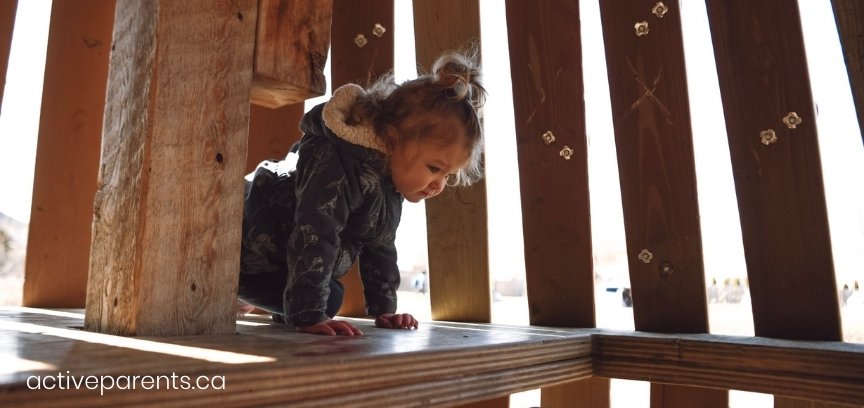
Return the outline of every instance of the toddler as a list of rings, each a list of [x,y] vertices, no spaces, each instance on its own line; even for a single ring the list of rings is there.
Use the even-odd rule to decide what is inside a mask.
[[[375,318],[376,328],[417,328],[418,322],[410,313],[397,314],[396,291],[401,283],[394,242],[404,200],[415,203],[439,195],[447,185],[466,186],[482,177],[481,158],[483,138],[479,112],[487,94],[479,81],[479,66],[474,55],[451,52],[436,60],[431,72],[397,86],[389,75],[366,89],[351,84],[338,88],[327,102],[312,108],[299,124],[304,136],[292,150],[297,152],[296,165],[286,161],[266,161],[259,166],[245,188],[242,248],[238,298],[243,302],[272,313],[275,319],[292,325],[302,332],[329,335],[362,335],[361,331],[347,320],[333,320],[342,303],[343,287],[340,281],[358,256],[367,314]]]

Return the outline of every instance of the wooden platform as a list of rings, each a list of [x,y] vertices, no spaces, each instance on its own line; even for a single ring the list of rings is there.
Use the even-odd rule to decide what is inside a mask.
[[[376,330],[368,319],[351,319],[366,335],[359,337],[326,337],[301,334],[272,323],[264,316],[249,316],[238,321],[236,335],[193,336],[158,338],[131,338],[84,332],[83,311],[0,307],[0,406],[99,406],[136,405],[189,406],[194,398],[194,405],[245,406],[288,405],[302,407],[359,407],[450,406],[492,398],[530,389],[599,376],[695,386],[729,388],[845,403],[864,404],[864,345],[836,342],[797,342],[760,338],[701,335],[664,335],[647,333],[435,322],[423,322],[417,331]],[[100,390],[97,383],[75,389],[71,378],[80,381],[91,375],[107,386],[114,382],[113,389]],[[132,376],[153,376],[149,391],[137,380],[135,390],[126,389]],[[49,390],[31,390],[50,376]],[[199,375],[210,389],[195,389]]]

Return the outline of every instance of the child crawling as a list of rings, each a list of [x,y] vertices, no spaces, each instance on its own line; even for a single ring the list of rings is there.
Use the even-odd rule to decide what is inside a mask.
[[[272,313],[275,319],[291,324],[301,332],[330,335],[362,335],[362,331],[346,320],[333,320],[343,302],[343,285],[339,282],[359,255],[367,314],[374,317],[377,328],[417,328],[418,322],[410,313],[396,313],[400,276],[394,242],[404,199],[414,203],[438,195],[448,185],[469,185],[482,176],[481,159],[483,137],[478,111],[487,94],[479,81],[479,67],[474,56],[452,52],[437,59],[430,73],[398,85],[388,76],[366,89],[350,84],[337,89],[329,101],[312,108],[299,124],[304,135],[297,146],[296,169],[285,161],[268,161],[261,164],[246,185],[245,194],[241,262],[238,296],[240,301]]]

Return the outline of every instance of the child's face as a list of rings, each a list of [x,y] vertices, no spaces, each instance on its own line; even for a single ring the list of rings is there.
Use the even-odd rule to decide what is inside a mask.
[[[448,146],[441,146],[431,142],[424,143],[416,141],[403,143],[391,152],[389,163],[392,179],[397,190],[409,201],[414,203],[438,195],[446,186],[448,178],[467,164],[471,152],[461,143],[454,143]]]

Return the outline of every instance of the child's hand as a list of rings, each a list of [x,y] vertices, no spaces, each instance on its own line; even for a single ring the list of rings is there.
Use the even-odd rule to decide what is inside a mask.
[[[337,320],[328,320],[311,325],[305,326],[298,326],[297,329],[302,332],[313,334],[319,334],[333,336],[340,334],[347,335],[345,336],[363,335],[362,331],[350,323],[345,321]]]
[[[383,328],[392,328],[396,329],[400,328],[405,329],[418,328],[418,321],[410,314],[404,313],[402,314],[383,314],[378,316],[375,321],[376,327]]]

